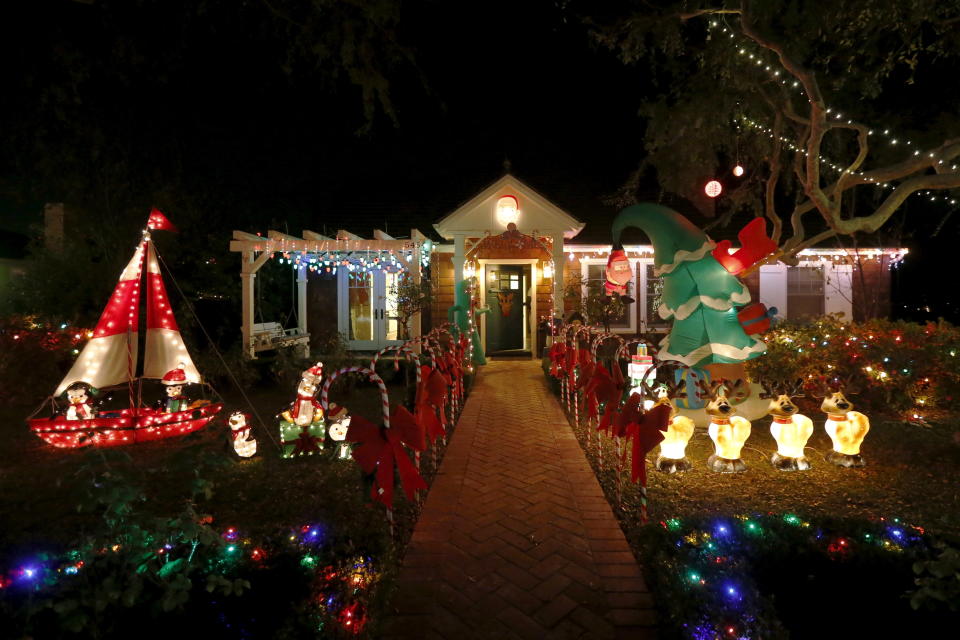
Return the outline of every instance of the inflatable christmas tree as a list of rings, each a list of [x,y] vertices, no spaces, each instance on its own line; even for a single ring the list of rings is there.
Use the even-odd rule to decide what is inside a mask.
[[[673,321],[671,332],[660,344],[659,359],[676,361],[691,367],[701,368],[710,364],[735,364],[757,357],[765,351],[765,342],[746,334],[737,317],[737,308],[750,302],[749,290],[730,271],[718,262],[712,253],[716,245],[706,234],[677,212],[657,204],[645,203],[628,207],[619,213],[613,224],[613,248],[607,268],[610,291],[625,287],[623,263],[627,261],[620,240],[623,230],[634,226],[645,232],[653,244],[655,273],[663,278],[662,303],[658,311],[661,317]]]

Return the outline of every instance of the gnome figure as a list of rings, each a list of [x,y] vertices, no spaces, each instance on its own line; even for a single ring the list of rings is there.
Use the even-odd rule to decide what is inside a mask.
[[[257,451],[257,441],[251,437],[251,427],[247,423],[247,415],[242,412],[238,411],[231,414],[228,419],[228,424],[231,430],[233,448],[236,455],[242,458],[248,458],[254,456]]]
[[[91,396],[96,394],[96,390],[89,384],[83,381],[77,381],[69,385],[65,391],[69,404],[65,412],[65,418],[68,420],[84,420],[96,418],[96,412],[94,408]]]
[[[330,403],[327,416],[330,422],[327,429],[327,434],[336,444],[335,457],[342,460],[351,458],[351,445],[345,441],[351,419],[345,407],[341,407],[334,403]]]
[[[189,399],[183,393],[184,386],[188,383],[186,377],[185,371],[182,365],[166,373],[161,380],[162,384],[165,385],[167,397],[163,401],[163,412],[168,413],[174,413],[186,410],[190,403]]]
[[[316,398],[321,382],[323,364],[319,363],[303,372],[297,391],[297,396],[288,409],[279,414],[280,422],[281,442],[284,448],[283,457],[290,457],[318,453],[322,450],[325,433],[324,413],[321,404]]]

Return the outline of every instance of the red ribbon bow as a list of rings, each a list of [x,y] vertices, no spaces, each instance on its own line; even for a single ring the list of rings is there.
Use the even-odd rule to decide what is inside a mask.
[[[421,381],[417,390],[414,409],[417,421],[423,428],[429,442],[434,442],[445,435],[444,422],[445,408],[447,393],[447,382],[445,377],[437,370],[424,365],[421,369]],[[438,411],[441,417],[436,416]]]
[[[627,404],[632,409],[624,412],[624,419],[627,438],[632,438],[632,458],[631,481],[638,482],[645,487],[647,483],[646,464],[646,455],[662,442],[670,420],[671,406],[667,404],[656,405],[644,414],[640,409],[640,394],[632,394]]]
[[[374,425],[360,416],[352,416],[346,439],[360,445],[353,449],[352,455],[366,474],[376,473],[371,493],[372,498],[391,508],[393,500],[394,470],[398,470],[401,485],[408,499],[414,501],[415,491],[427,489],[427,485],[414,466],[404,449],[404,445],[416,451],[425,450],[424,430],[413,415],[402,406],[395,406],[390,417],[391,428]]]

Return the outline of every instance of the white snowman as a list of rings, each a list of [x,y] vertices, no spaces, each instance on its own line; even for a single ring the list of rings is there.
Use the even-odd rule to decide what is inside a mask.
[[[242,412],[238,411],[231,414],[228,419],[228,423],[231,430],[233,448],[236,454],[242,458],[248,458],[254,456],[257,451],[257,441],[251,437],[251,428],[247,423],[247,416]]]
[[[345,407],[341,407],[334,403],[331,403],[328,408],[327,416],[330,422],[327,428],[327,433],[332,440],[338,443],[336,451],[336,457],[342,460],[351,458],[351,447],[346,438],[351,418],[349,416]]]

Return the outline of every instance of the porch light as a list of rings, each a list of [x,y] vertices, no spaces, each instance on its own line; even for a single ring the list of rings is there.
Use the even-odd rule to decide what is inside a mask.
[[[553,273],[553,265],[550,263],[545,263],[542,268],[542,273],[543,279],[552,279],[554,274]]]
[[[470,262],[465,262],[463,268],[463,275],[464,279],[470,279],[476,275],[476,267],[474,263]]]
[[[520,214],[517,197],[511,195],[507,195],[500,198],[497,203],[496,215],[498,222],[506,227],[511,223],[516,224]]]

